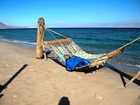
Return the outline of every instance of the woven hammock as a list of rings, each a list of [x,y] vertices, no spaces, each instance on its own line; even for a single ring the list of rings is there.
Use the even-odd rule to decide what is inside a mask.
[[[48,32],[55,38],[55,40],[49,41],[44,41],[44,47],[48,52],[48,48],[50,52],[54,54],[54,58],[60,62],[61,64],[65,65],[65,60],[64,56],[65,54],[69,54],[71,56],[76,56],[87,59],[92,63],[88,66],[93,67],[97,67],[98,69],[98,67],[106,62],[110,59],[122,53],[124,50],[126,48],[132,44],[140,39],[140,37],[135,39],[134,40],[119,48],[115,50],[108,53],[100,54],[91,54],[87,53],[81,49],[78,45],[74,43],[74,41],[70,38],[65,37],[64,39],[58,39],[60,40],[56,39],[56,38],[52,33],[52,32],[58,35],[63,36],[63,35],[49,29],[48,28]]]

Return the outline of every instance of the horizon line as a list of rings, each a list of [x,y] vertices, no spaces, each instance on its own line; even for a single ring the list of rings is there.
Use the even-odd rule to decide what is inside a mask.
[[[139,30],[140,27],[44,27],[47,28],[123,28],[121,29],[130,28],[138,28]],[[0,28],[1,29],[37,29],[37,27],[14,27],[16,28],[12,27],[14,28]]]

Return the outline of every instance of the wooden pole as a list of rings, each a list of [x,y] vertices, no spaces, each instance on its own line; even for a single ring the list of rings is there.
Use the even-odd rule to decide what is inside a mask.
[[[126,48],[135,42],[140,40],[140,37],[137,38],[132,41],[121,47],[116,50],[113,51],[98,59],[92,62],[89,66],[90,67],[94,67],[98,68],[101,64],[105,63],[107,60],[112,58],[122,53],[124,50]]]
[[[133,78],[124,86],[126,87],[130,84],[136,79],[140,76],[140,70],[138,73],[133,76]]]
[[[38,20],[38,24],[37,35],[37,39],[36,52],[36,58],[39,59],[43,59],[44,58],[43,49],[44,36],[45,28],[45,23],[43,18],[39,18]]]

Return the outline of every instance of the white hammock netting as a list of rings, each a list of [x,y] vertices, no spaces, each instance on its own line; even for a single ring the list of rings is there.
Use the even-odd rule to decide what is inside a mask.
[[[87,53],[84,51],[76,44],[72,41],[71,43],[61,46],[60,44],[58,45],[52,45],[54,46],[50,45],[45,45],[45,47],[50,48],[51,52],[53,52],[55,55],[56,59],[64,65],[65,65],[65,61],[64,56],[65,54],[69,54],[71,56],[76,56],[87,59],[91,62],[92,62],[97,59],[98,59],[106,54],[91,54]]]

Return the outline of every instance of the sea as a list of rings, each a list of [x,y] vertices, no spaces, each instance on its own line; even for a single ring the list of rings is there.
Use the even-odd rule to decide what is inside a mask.
[[[124,45],[136,38],[140,37],[140,28],[50,28],[50,29],[59,33],[67,37],[69,37],[73,39],[75,43],[79,45],[82,49],[90,53],[92,52],[95,53],[107,53],[116,49]],[[140,69],[140,41],[138,41],[130,46],[120,55],[116,57],[108,62],[119,69],[122,69],[132,71],[139,71]],[[23,29],[0,29],[0,40],[9,42],[16,43],[24,45],[31,47],[35,47],[36,45],[37,28],[25,28]],[[45,40],[54,40],[54,37],[46,31],[45,32]],[[58,39],[60,39],[64,37],[54,34],[54,36]]]

